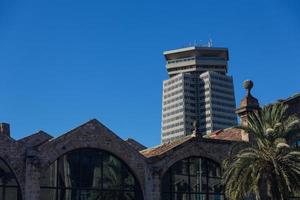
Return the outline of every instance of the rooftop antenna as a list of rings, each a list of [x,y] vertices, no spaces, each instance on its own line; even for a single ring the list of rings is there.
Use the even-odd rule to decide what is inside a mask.
[[[209,37],[207,45],[208,47],[212,47],[212,39],[210,38]]]
[[[208,43],[208,47],[212,47],[213,45],[212,39],[209,37]]]

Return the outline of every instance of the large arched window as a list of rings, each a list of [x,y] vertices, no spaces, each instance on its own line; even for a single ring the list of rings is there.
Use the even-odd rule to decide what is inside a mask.
[[[1,159],[0,160],[0,200],[21,200],[21,192],[18,184],[14,174],[12,171],[5,162]]]
[[[142,193],[137,180],[131,172],[127,165],[113,155],[105,151],[94,149],[77,149],[79,150],[72,151],[64,155],[54,162],[42,176],[40,181],[41,187],[41,200],[142,200]]]
[[[199,157],[191,157],[177,162],[167,171],[163,178],[162,183],[162,200],[223,200],[224,198],[223,191],[221,183],[221,174],[219,165],[211,160]]]

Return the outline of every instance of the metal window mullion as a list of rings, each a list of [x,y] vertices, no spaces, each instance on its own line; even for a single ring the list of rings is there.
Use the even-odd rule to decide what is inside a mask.
[[[12,185],[0,185],[0,187],[4,187],[13,188],[18,188],[18,186]]]
[[[202,159],[201,157],[199,158],[198,159],[199,170],[198,168],[199,172],[199,178],[197,175],[197,178],[199,182],[199,191],[198,189],[197,194],[198,192],[197,197],[201,197],[199,198],[196,199],[200,199],[202,200],[202,196],[201,196],[202,194],[202,171],[203,173],[202,164]]]

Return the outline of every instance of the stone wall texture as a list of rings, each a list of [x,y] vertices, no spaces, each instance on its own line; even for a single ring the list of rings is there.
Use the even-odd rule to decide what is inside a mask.
[[[23,200],[40,200],[40,175],[55,161],[61,156],[70,151],[83,148],[93,148],[109,152],[123,161],[132,171],[140,184],[143,194],[144,200],[161,200],[161,181],[164,175],[169,168],[178,161],[190,157],[196,156],[210,159],[221,165],[224,159],[228,158],[238,152],[246,143],[242,141],[233,141],[218,139],[195,137],[190,136],[179,142],[174,145],[165,144],[149,150],[139,151],[139,148],[120,138],[97,120],[92,120],[84,124],[55,139],[46,133],[41,131],[32,135],[17,141],[4,134],[0,134],[0,158],[6,162],[14,173],[20,186]],[[289,100],[290,108],[290,114],[300,114],[300,98]],[[291,143],[296,140],[300,140],[300,134],[295,134],[291,139]]]

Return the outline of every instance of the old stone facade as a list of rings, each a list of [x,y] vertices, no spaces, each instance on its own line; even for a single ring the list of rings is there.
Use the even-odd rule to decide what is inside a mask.
[[[40,200],[40,179],[41,173],[45,172],[50,165],[61,156],[68,152],[76,149],[89,148],[104,150],[111,153],[123,161],[132,171],[140,184],[143,194],[145,200],[160,199],[160,192],[161,178],[168,169],[176,162],[185,158],[194,156],[208,158],[220,164],[224,158],[228,156],[228,152],[235,142],[231,141],[211,139],[209,138],[187,137],[184,141],[176,144],[169,143],[156,148],[139,151],[125,141],[120,138],[99,122],[96,120],[92,120],[79,127],[59,137],[54,139],[44,133],[35,134],[22,140],[16,141],[4,135],[0,135],[0,142],[1,146],[0,153],[1,158],[8,164],[15,175],[20,187],[23,199],[30,200]],[[37,143],[35,142],[40,138],[45,138]]]
[[[142,196],[133,199],[155,200],[172,199],[172,198],[163,198],[163,187],[165,187],[163,180],[170,168],[180,161],[190,158],[196,158],[197,161],[213,163],[220,166],[223,160],[233,154],[246,143],[249,138],[238,129],[232,128],[216,131],[208,137],[203,138],[199,135],[195,134],[185,137],[178,141],[162,144],[152,148],[145,149],[145,147],[132,139],[124,141],[114,133],[98,121],[94,119],[64,134],[57,138],[55,138],[42,131],[19,140],[15,140],[11,137],[8,130],[1,130],[0,139],[0,158],[9,168],[16,178],[19,188],[19,197],[9,198],[12,200],[22,199],[23,200],[44,200],[41,196],[41,181],[42,177],[52,164],[64,155],[75,150],[82,149],[94,149],[104,151],[113,155],[124,163],[131,171],[140,188]],[[292,102],[293,109],[290,109],[291,114],[295,113],[299,115],[300,101],[300,95],[285,100],[286,103]],[[295,135],[290,142],[292,143],[300,139],[300,135]],[[0,188],[0,199],[9,199],[2,193]],[[212,197],[209,199],[221,199],[224,197]],[[45,199],[66,199],[55,197]],[[189,182],[193,179],[189,174]],[[79,199],[90,199],[88,198],[76,198]]]

